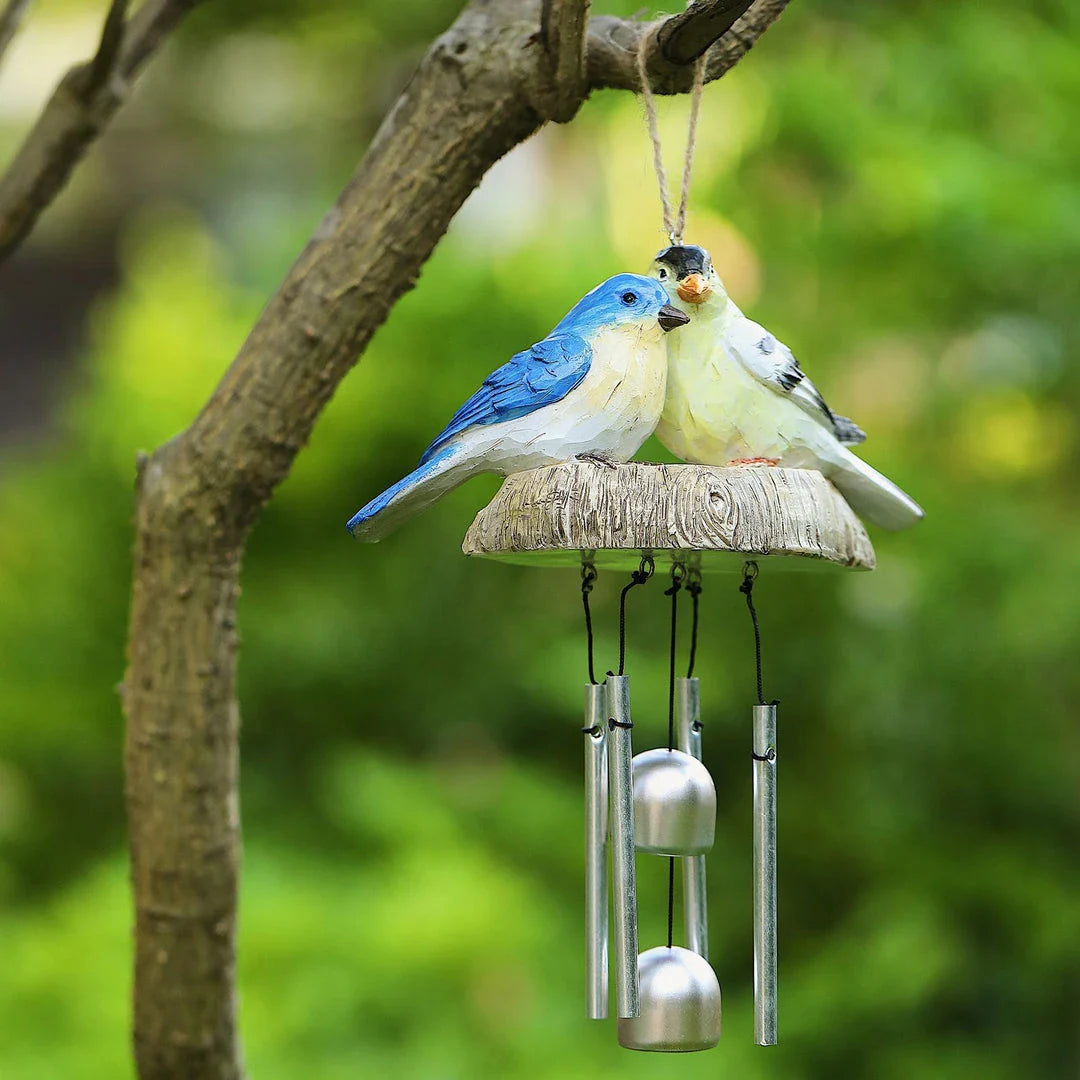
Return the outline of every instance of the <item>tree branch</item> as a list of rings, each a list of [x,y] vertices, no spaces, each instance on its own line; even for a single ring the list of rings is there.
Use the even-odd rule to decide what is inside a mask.
[[[667,62],[678,65],[690,64],[705,52],[751,7],[753,0],[699,0],[683,11],[665,20],[657,37],[658,49]]]
[[[550,59],[553,84],[547,115],[556,122],[567,122],[575,115],[587,93],[586,40],[589,0],[543,0],[541,12],[541,39]]]
[[[238,1080],[243,1074],[235,1021],[235,918],[240,849],[237,805],[236,600],[246,534],[310,434],[319,414],[399,297],[409,288],[458,209],[492,164],[543,124],[551,81],[551,55],[540,36],[540,0],[474,0],[433,46],[385,119],[357,170],[266,307],[213,395],[189,428],[140,463],[136,495],[134,577],[129,630],[129,665],[122,691],[127,721],[125,758],[136,920],[134,1038],[140,1080]],[[597,20],[591,20],[588,41],[588,81],[580,90],[619,83],[634,57],[601,36],[602,61],[594,58]],[[572,86],[575,21],[569,6],[547,18],[557,60]],[[760,0],[772,14],[747,24],[740,43],[723,47],[709,68],[717,73],[736,62],[784,5],[777,0]],[[623,32],[633,38],[642,28],[627,22]],[[577,107],[568,91],[562,107]]]
[[[0,14],[0,60],[1,62],[11,42],[18,30],[29,6],[31,0],[8,0]]]
[[[12,253],[29,233],[39,217],[63,187],[90,144],[97,138],[121,104],[140,69],[169,33],[199,0],[149,0],[125,23],[127,0],[113,0],[105,21],[99,48],[93,60],[76,66],[64,76],[0,180],[0,261]]]
[[[107,85],[116,69],[123,38],[128,5],[128,0],[112,0],[104,22],[97,52],[90,63],[83,87],[83,91],[87,99],[91,99]]]
[[[638,23],[607,16],[590,19],[588,45],[588,81],[590,89],[611,88],[638,91],[640,86],[636,59],[642,36],[655,30],[646,63],[653,89],[658,94],[686,93],[691,89],[693,76],[691,62],[704,53],[706,57],[706,81],[719,78],[750,50],[760,36],[780,15],[791,0],[759,0],[751,5],[727,0],[700,0],[684,11],[665,20],[657,30],[656,24]]]

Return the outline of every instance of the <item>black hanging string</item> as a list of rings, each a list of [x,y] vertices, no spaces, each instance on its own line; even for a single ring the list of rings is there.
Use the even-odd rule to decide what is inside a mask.
[[[668,738],[668,750],[674,750],[675,734],[675,697],[678,593],[682,587],[685,571],[679,563],[672,567],[671,576],[672,584],[664,593],[671,598],[669,665]]]
[[[752,596],[754,583],[758,575],[758,567],[756,562],[750,560],[744,564],[744,576],[739,589],[745,596],[752,622],[755,642],[756,686],[758,704],[766,704],[764,697],[763,686],[761,639],[758,618]]]
[[[590,595],[598,575],[594,566],[590,563],[583,563],[581,570],[581,590],[584,613],[587,643],[588,676],[591,684],[596,685],[594,665],[594,639],[590,605]]]
[[[692,622],[691,637],[687,675],[687,679],[692,678],[696,661],[699,621],[699,599],[702,592],[702,584],[700,570],[696,569],[687,570],[687,589],[692,598]]]
[[[622,589],[620,597],[619,659],[618,675],[625,675],[626,600],[627,595],[633,587],[645,584],[654,573],[655,567],[653,559],[649,556],[645,556],[641,559],[638,570],[631,573],[631,581]]]
[[[673,946],[674,912],[674,900],[675,866],[676,858],[672,855],[669,859],[668,892],[667,933],[667,946],[670,950]]]

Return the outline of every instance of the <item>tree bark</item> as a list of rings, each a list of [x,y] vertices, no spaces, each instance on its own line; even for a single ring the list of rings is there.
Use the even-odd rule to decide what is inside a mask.
[[[434,44],[383,123],[362,162],[263,312],[219,386],[191,426],[140,463],[136,494],[134,578],[128,668],[125,680],[127,794],[136,921],[134,1040],[140,1080],[235,1080],[244,1074],[236,1027],[235,975],[236,896],[240,854],[238,803],[238,709],[235,697],[236,605],[243,548],[250,527],[308,438],[318,415],[398,298],[408,289],[461,204],[491,165],[551,117],[570,118],[589,89],[631,77],[641,25],[594,19],[588,25],[586,71],[576,95],[552,94],[552,62],[573,76],[575,15],[560,18],[561,45],[547,49],[541,38],[539,0],[475,0]],[[738,40],[722,39],[708,65],[713,78],[732,65],[783,8],[788,0],[760,0],[736,28]],[[670,91],[684,83],[669,60],[657,56],[658,77]],[[713,13],[720,0],[702,0],[697,9]]]

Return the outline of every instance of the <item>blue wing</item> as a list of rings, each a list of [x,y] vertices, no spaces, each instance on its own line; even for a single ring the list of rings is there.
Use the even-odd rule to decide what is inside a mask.
[[[587,341],[574,333],[551,336],[516,355],[490,375],[475,394],[459,409],[443,432],[436,438],[420,460],[423,465],[450,440],[470,427],[511,420],[561,400],[583,380],[589,369],[592,351]]]

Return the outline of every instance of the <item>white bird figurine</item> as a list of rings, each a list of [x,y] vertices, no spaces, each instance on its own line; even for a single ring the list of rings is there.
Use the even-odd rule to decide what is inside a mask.
[[[830,479],[860,516],[884,529],[900,530],[921,520],[923,509],[898,487],[847,449],[864,441],[865,433],[851,420],[832,412],[789,349],[761,326],[747,318],[729,298],[707,252],[699,246],[677,244],[658,253],[652,269],[674,304],[692,318],[670,344],[666,404],[656,434],[669,451],[689,462],[715,465],[759,463],[817,470]]]

